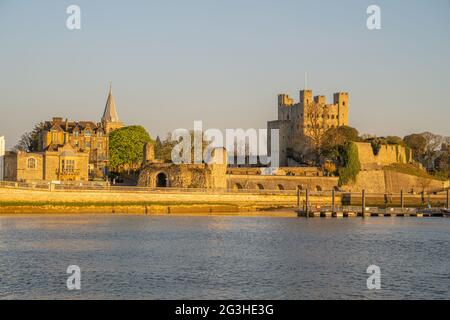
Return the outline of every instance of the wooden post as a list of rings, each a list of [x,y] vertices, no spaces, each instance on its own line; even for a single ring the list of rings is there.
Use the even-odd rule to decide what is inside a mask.
[[[366,204],[365,199],[365,191],[363,188],[362,193],[362,216],[364,219],[365,215],[365,208]]]
[[[448,189],[447,188],[446,195],[446,208],[448,209],[450,208],[449,203],[449,192],[450,190]]]
[[[332,210],[330,211],[334,212],[335,210],[335,191],[333,188],[332,193]]]
[[[401,208],[403,212],[404,206],[404,196],[403,189],[401,189],[400,196],[401,200],[400,198],[401,202]]]
[[[300,189],[301,188],[297,187],[297,207],[300,212],[301,207],[300,209]]]
[[[309,216],[309,204],[310,206],[309,201],[309,190],[307,187],[306,192],[306,206],[305,211],[307,219]]]

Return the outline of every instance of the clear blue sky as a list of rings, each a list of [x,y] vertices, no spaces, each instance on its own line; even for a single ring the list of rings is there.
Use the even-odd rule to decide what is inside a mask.
[[[204,127],[231,128],[265,128],[267,120],[276,119],[276,95],[285,91],[298,100],[298,90],[304,87],[304,72],[308,71],[308,87],[330,99],[334,91],[348,91],[350,95],[350,124],[363,133],[403,135],[413,132],[431,131],[450,136],[450,0],[418,1],[404,0],[284,1],[250,0],[130,1],[60,1],[0,1],[0,134],[6,136],[9,148],[15,144],[22,133],[31,129],[35,123],[56,116],[77,120],[100,120],[106,99],[108,82],[112,81],[119,115],[126,124],[141,124],[155,137],[178,127],[191,128],[194,120],[204,120]],[[71,4],[80,5],[82,13],[82,30],[72,32],[66,28],[66,8]],[[382,30],[370,31],[366,28],[366,7],[375,3],[382,8]]]

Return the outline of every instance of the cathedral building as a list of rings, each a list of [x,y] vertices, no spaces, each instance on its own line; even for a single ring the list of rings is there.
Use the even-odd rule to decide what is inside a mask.
[[[70,121],[56,116],[50,121],[45,122],[39,136],[39,144],[37,152],[8,152],[5,156],[5,180],[16,181],[31,181],[36,180],[59,181],[84,181],[97,178],[103,178],[107,175],[109,151],[109,134],[113,131],[123,127],[123,123],[119,120],[114,97],[110,86],[109,93],[102,117],[100,122],[88,121]]]

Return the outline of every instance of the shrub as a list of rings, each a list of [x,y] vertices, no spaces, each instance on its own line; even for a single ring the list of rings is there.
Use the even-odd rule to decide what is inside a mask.
[[[358,174],[360,173],[361,165],[359,159],[357,146],[352,142],[348,142],[344,147],[342,153],[342,158],[345,166],[339,169],[339,186],[347,184],[350,182],[355,182]]]

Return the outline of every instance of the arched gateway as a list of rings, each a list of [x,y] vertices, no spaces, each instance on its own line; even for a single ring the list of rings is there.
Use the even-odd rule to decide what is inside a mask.
[[[156,177],[156,187],[160,188],[167,187],[167,180],[168,182],[167,176],[164,172],[160,172]]]

